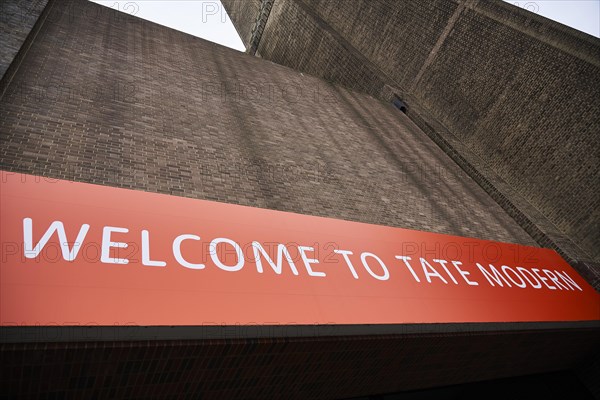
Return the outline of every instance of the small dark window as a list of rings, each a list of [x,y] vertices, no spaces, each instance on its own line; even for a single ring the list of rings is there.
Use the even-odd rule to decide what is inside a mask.
[[[404,113],[408,112],[407,111],[407,107],[406,103],[396,96],[393,100],[392,103],[395,107]]]

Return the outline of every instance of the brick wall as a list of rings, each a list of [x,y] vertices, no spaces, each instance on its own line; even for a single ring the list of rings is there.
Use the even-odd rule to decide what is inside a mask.
[[[226,9],[228,14],[232,21],[236,21],[234,25],[245,47],[248,48],[249,46],[253,28],[260,11],[261,0],[230,0]]]
[[[280,210],[510,242],[534,245],[534,241],[464,172],[400,111],[371,97],[329,84],[316,78],[84,1],[77,1],[60,7],[54,2],[36,40],[32,44],[0,102],[1,168],[6,170]]]
[[[290,1],[275,1],[257,49],[257,55],[277,62],[297,70],[305,72],[365,93],[376,95],[385,83],[385,78],[378,76],[377,71],[370,67],[367,60],[358,52],[353,50],[352,46],[347,46],[337,32],[321,22],[303,3]],[[294,49],[304,48],[308,46],[307,50],[312,56],[300,58]],[[300,33],[294,29],[289,29],[290,26],[300,26]],[[323,69],[324,64],[328,68]]]
[[[529,26],[520,30],[507,25],[498,14],[498,10],[483,1],[478,9],[465,11],[444,43],[440,52],[425,72],[415,89],[424,105],[451,131],[529,201],[560,229],[596,259],[600,259],[600,161],[597,135],[600,127],[600,41],[594,38],[596,54],[593,58],[585,52],[584,39],[581,45],[547,35],[542,41],[530,32],[541,28]]]
[[[359,1],[351,8],[346,0],[305,0],[297,2],[304,4],[359,52],[398,86],[409,87],[428,57],[438,38],[442,33],[460,4],[454,0],[435,0],[431,1],[411,0],[389,0]]]
[[[552,225],[578,248],[576,258],[600,261],[600,168],[597,134],[600,127],[600,46],[600,40],[500,1],[409,1],[375,0],[351,2],[343,0],[277,0],[268,22],[258,48],[261,57],[381,98],[390,98],[386,84],[403,97],[411,100],[423,114],[417,117],[437,121],[465,145],[467,150],[484,159],[502,185],[506,183],[524,200],[525,208],[530,204],[542,214],[528,218],[541,225]],[[223,0],[224,6],[229,7],[230,0]],[[559,236],[554,242],[565,241]]]
[[[525,331],[424,335],[391,335],[364,337],[342,337],[241,339],[230,337],[226,339],[126,342],[111,341],[105,342],[25,344],[0,344],[0,388],[3,396],[12,399],[63,398],[123,398],[164,399],[183,398],[224,399],[354,399],[381,394],[550,371],[580,363],[583,355],[598,348],[598,330],[572,330],[566,331]],[[574,385],[565,385],[563,373],[544,379],[538,378],[542,384],[525,391],[518,382],[505,382],[495,388],[510,398],[517,392],[524,398],[560,399],[560,393],[568,393],[570,399],[592,398],[585,390]],[[474,398],[489,397],[489,390],[479,390],[488,396],[463,396],[470,393],[468,386],[458,388],[453,397],[407,394],[413,398]],[[380,398],[390,399],[406,398],[405,394]]]
[[[0,78],[2,78],[11,63],[15,57],[38,18],[47,3],[47,0],[13,0],[0,2]]]

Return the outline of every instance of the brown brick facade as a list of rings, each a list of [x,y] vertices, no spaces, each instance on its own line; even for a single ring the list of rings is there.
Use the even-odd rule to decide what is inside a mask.
[[[262,57],[381,98],[390,98],[388,85],[422,112],[416,119],[436,120],[448,130],[436,132],[443,137],[447,133],[463,142],[466,150],[485,161],[495,179],[494,186],[508,185],[518,197],[506,208],[515,207],[526,213],[530,203],[534,210],[523,225],[534,223],[547,232],[540,243],[550,242],[568,258],[600,261],[600,219],[598,142],[596,133],[599,129],[600,40],[500,1],[457,0],[419,1],[276,0],[259,45],[258,54]],[[236,0],[223,0],[226,8],[241,8],[246,3]],[[535,236],[535,229],[528,231]]]
[[[4,1],[0,2],[0,80],[21,48],[36,21],[47,3],[47,0],[16,0],[14,1]]]
[[[55,5],[1,101],[2,169],[40,175],[344,219],[534,245],[534,241],[474,182],[401,112],[374,99],[238,52],[85,2],[73,2],[68,8]]]

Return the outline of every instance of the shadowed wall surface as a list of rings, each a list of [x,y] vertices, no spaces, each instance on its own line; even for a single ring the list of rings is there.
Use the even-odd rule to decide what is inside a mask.
[[[0,2],[0,80],[18,52],[39,16],[43,10],[48,0],[13,0]]]
[[[387,100],[394,93],[407,100],[419,117],[441,123],[447,130],[436,133],[458,139],[533,207],[541,212],[544,221],[531,217],[534,223],[545,224],[546,219],[579,247],[575,258],[600,261],[600,169],[598,133],[600,126],[600,40],[501,1],[451,0],[418,1],[368,0],[351,2],[343,0],[275,0],[256,53],[261,57]],[[241,0],[222,0],[227,9],[245,7]],[[233,16],[234,25],[243,30]]]
[[[0,127],[2,134],[1,167],[5,170],[316,215],[430,231],[533,245],[534,241],[474,182],[401,112],[366,95],[344,89],[283,67],[93,4],[75,2],[66,7],[54,6],[1,100]]]
[[[252,399],[336,399],[417,389],[570,368],[582,362],[582,355],[598,349],[598,330],[573,330],[568,331],[474,332],[460,334],[414,335],[395,335],[360,337],[334,337],[241,339],[231,336],[226,339],[128,342],[44,343],[0,344],[0,388],[7,398],[37,398],[41,395],[74,398],[88,397],[113,398],[171,398],[175,397],[213,399],[245,398]],[[513,398],[524,398],[518,385],[511,388]],[[502,385],[505,390],[512,386]]]

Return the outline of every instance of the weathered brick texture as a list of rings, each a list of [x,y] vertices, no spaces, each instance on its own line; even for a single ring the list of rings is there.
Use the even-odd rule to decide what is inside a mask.
[[[72,3],[52,2],[50,13],[0,102],[1,169],[184,196],[401,227],[534,245],[534,241],[505,212],[411,121],[396,109],[367,95],[344,89],[289,69],[93,4],[78,0]]]
[[[2,78],[11,63],[17,54],[45,6],[48,0],[13,0],[9,1],[0,1],[0,79]]]
[[[598,132],[600,127],[600,40],[500,1],[452,0],[419,1],[369,0],[358,1],[336,0],[277,0],[260,41],[258,54],[264,58],[381,98],[390,98],[386,85],[393,87],[395,92],[412,101],[422,113],[417,119],[435,120],[490,167],[500,186],[506,184],[540,213],[527,219],[537,224],[556,226],[561,235],[549,239],[557,243],[563,241],[562,235],[579,247],[576,258],[600,260],[600,169]],[[227,9],[233,0],[222,0]]]

